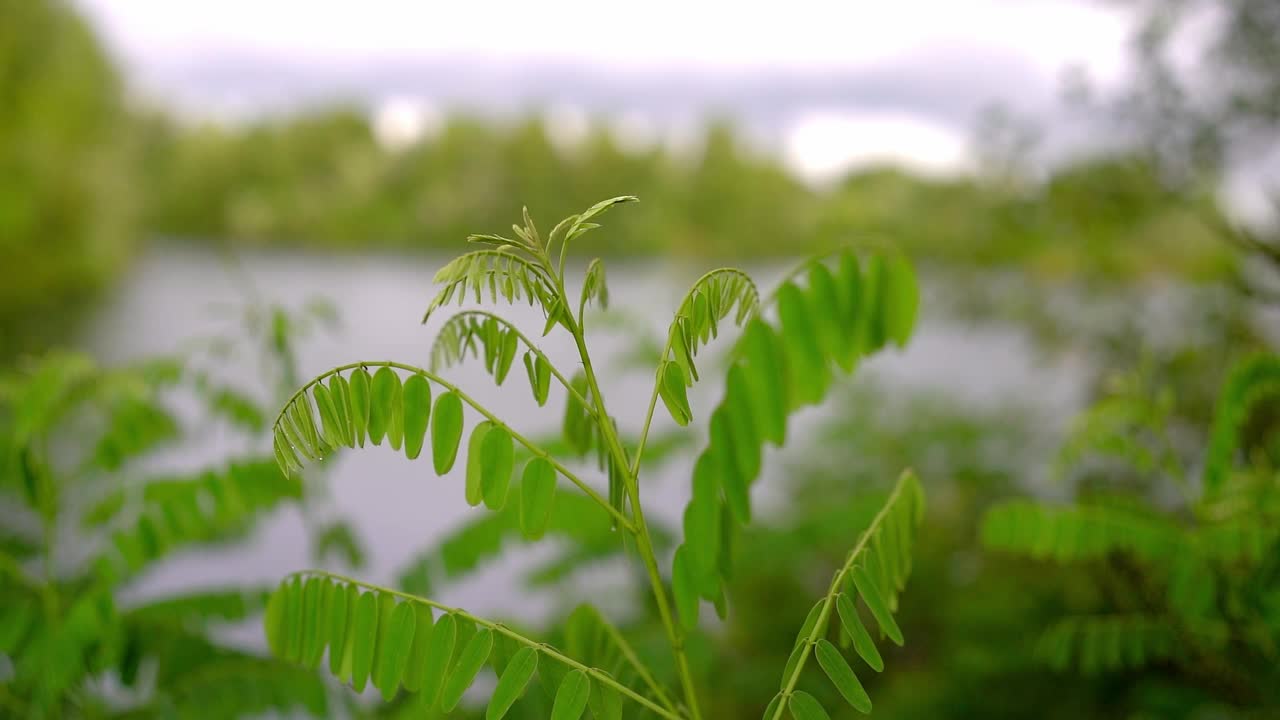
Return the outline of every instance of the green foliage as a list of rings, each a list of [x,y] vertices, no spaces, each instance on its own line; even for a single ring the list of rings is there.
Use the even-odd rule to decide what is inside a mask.
[[[893,617],[893,609],[910,573],[913,536],[924,516],[923,490],[915,476],[909,472],[901,477],[887,500],[833,578],[827,594],[813,609],[797,635],[772,714],[766,713],[765,720],[781,720],[784,706],[789,707],[797,717],[827,717],[817,699],[795,688],[811,654],[816,657],[821,668],[846,701],[861,713],[870,713],[872,702],[843,655],[825,636],[833,632],[853,640],[861,657],[877,672],[882,671],[883,664],[860,619],[855,604],[859,598],[877,623],[882,634],[900,647],[905,640]],[[838,631],[832,619],[839,617],[841,627]]]
[[[802,264],[764,304],[751,278],[733,268],[713,271],[699,280],[679,304],[655,372],[654,388],[639,438],[626,444],[605,405],[584,333],[587,305],[608,303],[602,262],[588,264],[575,314],[564,286],[569,243],[595,227],[599,214],[635,198],[624,196],[597,204],[557,225],[544,241],[527,212],[511,238],[482,234],[469,239],[496,248],[470,253],[448,264],[435,278],[444,287],[431,302],[426,317],[453,300],[526,301],[543,311],[543,336],[559,328],[573,338],[583,367],[568,380],[515,326],[485,311],[466,311],[446,321],[426,369],[388,360],[340,365],[305,384],[287,401],[274,422],[274,444],[281,470],[288,474],[343,447],[361,446],[359,428],[367,427],[370,440],[417,458],[429,427],[434,467],[441,475],[453,466],[468,415],[477,416],[466,447],[465,496],[471,506],[485,505],[495,515],[471,523],[418,563],[404,582],[429,591],[432,580],[469,570],[517,532],[534,539],[548,532],[568,534],[584,547],[613,548],[631,546],[650,581],[684,698],[678,706],[625,640],[588,606],[567,620],[570,656],[497,623],[418,597],[317,571],[293,576],[273,594],[266,618],[267,637],[276,655],[313,667],[327,645],[331,671],[360,691],[371,667],[374,681],[389,702],[401,688],[419,690],[420,703],[451,712],[487,661],[500,675],[487,715],[500,718],[521,705],[520,696],[536,674],[552,718],[576,719],[590,707],[596,717],[619,717],[622,698],[664,718],[702,718],[686,651],[686,637],[697,632],[699,599],[711,601],[722,616],[727,612],[724,583],[733,570],[733,539],[751,518],[749,488],[759,474],[764,444],[783,445],[788,414],[822,400],[836,376],[889,342],[905,345],[914,325],[919,293],[910,266],[897,254],[869,253],[864,270],[852,250],[834,252]],[[797,643],[799,654],[786,670],[777,713],[823,711],[794,684],[811,652],[852,705],[867,712],[870,702],[844,658],[822,636],[841,599],[860,598],[885,635],[900,645],[904,638],[891,616],[909,571],[911,545],[923,508],[923,493],[913,474],[906,473],[848,557]],[[710,418],[710,441],[695,465],[692,499],[685,513],[685,537],[665,578],[656,551],[662,534],[645,520],[637,480],[659,397],[680,426],[694,418],[685,389],[700,377],[694,356],[720,333],[727,318],[745,332],[732,349],[725,394]],[[607,499],[542,445],[514,429],[438,372],[472,355],[502,384],[522,344],[529,385],[539,405],[545,403],[553,375],[566,392],[561,449],[580,457],[593,452],[608,484]],[[408,603],[447,613],[426,642],[413,638]],[[318,622],[323,597],[348,596],[362,586],[355,609]],[[877,652],[864,627],[848,628],[865,657]],[[604,655],[580,642],[584,632],[606,640]],[[361,386],[372,369],[367,405],[363,393],[326,389]],[[643,681],[645,691],[633,690],[627,679]],[[432,408],[433,384],[441,391]],[[561,477],[574,487],[557,487]]]
[[[0,360],[11,361],[14,357],[60,339],[69,310],[81,308],[120,271],[133,251],[137,180],[129,161],[133,140],[124,106],[122,85],[109,56],[74,9],[59,0],[5,0],[0,3],[0,97],[7,98],[0,106],[0,174],[7,178],[0,190]]]
[[[203,468],[158,473],[155,454],[191,440],[189,425],[250,434],[260,425],[263,411],[252,396],[219,380],[199,351],[187,356],[161,357],[115,368],[102,367],[86,356],[63,352],[25,359],[13,370],[0,372],[0,499],[19,539],[0,550],[0,654],[12,670],[0,682],[0,706],[6,716],[39,718],[93,716],[233,718],[255,713],[329,713],[328,690],[315,674],[224,644],[221,626],[254,618],[264,607],[269,593],[259,588],[215,587],[160,597],[140,595],[139,581],[174,553],[243,539],[263,515],[283,505],[305,503],[302,478],[283,474],[271,457],[253,452]],[[274,335],[266,355],[283,365],[294,333],[286,328]],[[177,415],[173,406],[194,399],[194,414]],[[269,361],[264,367],[288,375],[289,369]]]
[[[1090,674],[1173,667],[1186,684],[1220,692],[1224,684],[1242,705],[1267,701],[1263,685],[1274,678],[1275,649],[1280,642],[1279,577],[1275,571],[1274,553],[1280,542],[1280,507],[1273,496],[1280,429],[1269,398],[1275,398],[1277,357],[1259,354],[1238,363],[1225,380],[1208,434],[1201,493],[1193,495],[1179,463],[1153,463],[1114,438],[1165,437],[1169,410],[1133,402],[1133,394],[1106,399],[1087,413],[1069,443],[1074,458],[1126,448],[1118,457],[1140,466],[1139,470],[1183,491],[1186,506],[1168,512],[1119,485],[1105,494],[1091,494],[1068,506],[1017,500],[1000,503],[987,512],[982,527],[983,543],[993,550],[1087,566],[1102,587],[1087,594],[1094,601],[1070,603],[1071,612],[1045,628],[1035,654],[1056,670],[1074,669]]]

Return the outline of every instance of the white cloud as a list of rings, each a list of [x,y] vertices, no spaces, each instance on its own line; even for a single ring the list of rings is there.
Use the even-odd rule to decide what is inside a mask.
[[[857,113],[820,111],[801,116],[786,134],[783,159],[800,176],[818,183],[836,180],[852,167],[879,164],[889,164],[928,174],[954,174],[968,169],[969,159],[965,138],[960,132],[920,117],[899,113]]]
[[[1050,72],[1070,63],[1082,64],[1104,78],[1122,68],[1126,25],[1119,10],[1076,0],[902,0],[896,3],[879,0],[792,0],[783,4],[726,0],[651,0],[645,4],[601,3],[596,0],[544,0],[540,2],[431,2],[427,0],[366,0],[360,3],[307,0],[220,0],[216,3],[170,0],[79,0],[106,30],[114,45],[133,61],[145,63],[179,60],[231,50],[258,52],[303,60],[365,60],[391,56],[475,55],[494,60],[557,59],[635,70],[655,67],[844,69],[860,67],[938,47],[979,47],[1009,51]]]

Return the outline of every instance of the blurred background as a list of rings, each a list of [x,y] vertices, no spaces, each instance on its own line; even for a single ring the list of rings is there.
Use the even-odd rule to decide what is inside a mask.
[[[258,617],[264,592],[291,570],[327,566],[556,635],[572,607],[589,595],[667,678],[671,672],[642,583],[606,531],[568,531],[537,547],[516,542],[464,504],[460,472],[442,482],[384,448],[336,457],[299,483],[274,475],[267,427],[285,398],[306,379],[344,362],[390,359],[425,364],[438,321],[419,327],[436,271],[477,232],[502,232],[526,207],[542,228],[613,195],[639,195],[574,251],[608,260],[614,308],[593,324],[624,432],[638,432],[660,338],[684,289],[708,268],[743,265],[766,287],[803,255],[848,242],[893,242],[913,258],[924,294],[921,326],[909,348],[868,361],[828,404],[801,416],[791,446],[766,457],[765,517],[743,542],[729,621],[709,617],[691,649],[713,717],[759,717],[786,657],[797,624],[899,470],[916,467],[931,501],[915,573],[902,604],[906,648],[887,653],[885,674],[864,679],[882,717],[1280,717],[1280,548],[1275,539],[1279,407],[1271,397],[1241,443],[1261,550],[1213,568],[1224,636],[1160,653],[1077,664],[1047,662],[1040,637],[1069,614],[1177,615],[1166,567],[1121,553],[1066,566],[985,548],[979,527],[992,504],[1022,497],[1123,507],[1191,532],[1207,517],[1178,485],[1201,468],[1228,369],[1280,343],[1280,4],[1272,0],[1010,0],[746,3],[485,3],[109,0],[0,0],[0,449],[6,454],[0,496],[6,610],[0,610],[0,712],[9,717],[184,716],[228,702],[226,716],[407,714],[265,658]],[[646,490],[658,523],[678,531],[697,436],[666,423]],[[227,480],[249,496],[189,534],[144,529],[178,486]],[[556,435],[560,414],[463,367],[456,378],[532,434]],[[145,540],[125,571],[103,574],[123,532]],[[72,641],[54,632],[63,614],[94,629]],[[709,413],[721,387],[702,382],[693,405]],[[546,340],[549,356],[571,367],[574,348]],[[518,306],[510,317],[536,327],[537,312]]]

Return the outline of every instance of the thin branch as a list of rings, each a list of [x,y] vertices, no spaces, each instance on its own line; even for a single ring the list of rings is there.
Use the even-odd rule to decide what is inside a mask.
[[[658,399],[664,371],[674,347],[676,335],[679,330],[678,320],[674,320],[669,327],[667,343],[662,352],[655,374],[655,381],[631,470],[631,474],[638,477],[638,471]],[[691,302],[694,294],[705,281],[718,274],[733,274],[747,282],[757,300],[754,311],[759,309],[759,290],[750,276],[735,268],[719,268],[707,272],[695,281],[677,306],[676,318],[680,317]]]

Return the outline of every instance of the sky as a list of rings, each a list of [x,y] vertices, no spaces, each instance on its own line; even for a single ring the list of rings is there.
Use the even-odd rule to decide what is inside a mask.
[[[1064,131],[1063,144],[1074,140],[1060,108],[1063,77],[1072,68],[1083,70],[1101,89],[1121,84],[1126,73],[1127,17],[1112,4],[1082,0],[877,0],[754,2],[743,0],[658,0],[632,5],[584,0],[430,2],[426,0],[365,0],[361,3],[314,0],[77,0],[125,66],[138,94],[196,115],[232,117],[327,101],[352,100],[369,105],[389,139],[412,134],[438,113],[457,107],[503,114],[543,107],[575,128],[575,118],[605,116],[627,128],[671,141],[687,136],[710,114],[728,115],[808,178],[830,177],[855,164],[888,159],[925,171],[950,172],[972,162],[969,139],[981,110],[998,103]]]

